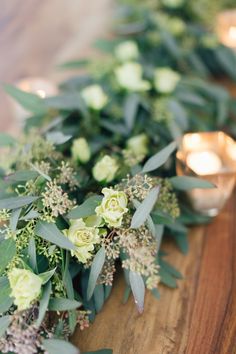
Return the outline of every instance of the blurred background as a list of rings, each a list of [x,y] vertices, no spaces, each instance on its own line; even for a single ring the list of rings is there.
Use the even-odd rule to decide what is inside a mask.
[[[0,83],[4,82],[15,83],[24,77],[33,76],[45,77],[55,82],[61,81],[65,73],[57,68],[60,63],[75,58],[85,57],[92,54],[91,45],[97,37],[105,36],[109,29],[110,15],[112,11],[112,0],[52,0],[48,1],[44,0],[1,0],[0,25],[0,51],[1,55],[0,68]],[[14,133],[15,129],[11,110],[9,100],[1,88],[0,93],[0,131],[9,131]]]

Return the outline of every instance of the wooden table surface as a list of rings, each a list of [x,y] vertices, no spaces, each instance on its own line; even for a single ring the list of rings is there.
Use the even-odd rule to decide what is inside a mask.
[[[77,331],[72,340],[84,351],[93,350],[106,347],[113,348],[115,354],[236,354],[236,217],[236,194],[233,195],[222,212],[210,225],[191,229],[189,236],[190,246],[189,254],[184,256],[171,243],[164,246],[169,252],[168,260],[182,272],[184,279],[179,282],[179,288],[174,290],[161,286],[161,298],[158,302],[151,294],[147,294],[145,301],[145,311],[143,315],[138,314],[131,297],[126,305],[122,305],[122,299],[124,284],[122,279],[118,277],[110,299],[91,327],[83,332]],[[98,34],[106,33],[107,23],[111,0],[89,0],[85,1],[71,0],[23,0],[1,0],[0,25],[0,49],[1,53],[0,70],[0,81],[13,82],[24,76],[45,76],[58,81],[63,75],[54,69],[55,65],[65,60],[84,56],[91,52],[90,47],[92,41]],[[6,98],[1,91],[0,98],[0,130],[16,130]]]

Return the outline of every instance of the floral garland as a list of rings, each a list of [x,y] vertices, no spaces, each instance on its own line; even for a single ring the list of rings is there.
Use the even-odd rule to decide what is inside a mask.
[[[111,292],[115,270],[121,266],[127,284],[124,296],[127,300],[132,291],[139,312],[143,312],[145,289],[150,290],[157,299],[159,281],[170,287],[176,287],[176,279],[181,278],[181,274],[163,259],[164,254],[160,250],[162,238],[166,235],[171,236],[182,252],[187,253],[187,224],[206,222],[206,218],[190,210],[182,194],[183,190],[199,187],[210,188],[210,183],[190,177],[176,177],[173,153],[182,134],[186,131],[221,129],[227,128],[235,132],[234,118],[236,114],[236,105],[227,90],[206,80],[216,73],[225,73],[235,80],[235,74],[229,64],[235,59],[231,51],[219,44],[214,36],[192,23],[184,22],[178,13],[172,13],[172,2],[168,1],[158,13],[146,7],[140,20],[139,8],[130,15],[130,7],[126,8],[116,25],[116,31],[131,38],[97,42],[97,46],[107,54],[99,61],[82,60],[64,64],[63,68],[85,68],[84,73],[61,84],[61,95],[44,99],[6,84],[6,91],[34,115],[26,121],[25,134],[18,141],[5,134],[1,134],[1,145],[5,150],[1,158],[0,209],[0,314],[0,353],[78,353],[78,349],[67,341],[77,325],[84,330],[101,309]]]

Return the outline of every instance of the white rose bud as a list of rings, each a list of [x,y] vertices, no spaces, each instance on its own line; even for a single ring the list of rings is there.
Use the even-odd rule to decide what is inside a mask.
[[[163,68],[156,69],[154,75],[154,85],[157,91],[164,94],[168,94],[173,92],[181,78],[181,76],[175,71],[167,67],[163,67]]]
[[[115,73],[116,79],[119,85],[123,88],[129,91],[146,91],[150,89],[151,87],[150,83],[147,81],[142,79],[143,71],[142,72],[142,67],[140,64],[132,62],[128,62],[116,68]]]
[[[96,180],[100,182],[102,181],[111,182],[114,178],[117,171],[119,167],[116,160],[113,158],[107,155],[105,155],[102,159],[97,162],[93,169],[93,176],[95,179]]]
[[[79,138],[75,140],[74,139],[73,144],[71,149],[72,157],[73,159],[77,161],[84,163],[88,162],[90,160],[91,154],[90,148],[85,138]]]
[[[125,41],[116,46],[115,51],[115,55],[117,59],[123,62],[137,59],[139,55],[139,51],[137,45],[134,41]]]
[[[144,157],[148,153],[147,142],[148,144],[148,139],[146,134],[140,134],[131,138],[127,141],[127,146],[128,150],[131,150],[136,156],[140,156]]]
[[[108,101],[108,97],[107,96],[104,92],[102,88],[98,85],[91,85],[82,90],[81,95],[89,108],[96,110],[100,110],[106,105]]]

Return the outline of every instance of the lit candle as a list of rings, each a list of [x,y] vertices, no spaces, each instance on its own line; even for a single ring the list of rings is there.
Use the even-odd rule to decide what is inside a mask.
[[[209,189],[203,189],[198,188],[187,191],[187,194],[194,210],[205,215],[214,216],[218,214],[231,194],[235,184],[236,164],[236,144],[233,139],[232,139],[223,132],[204,132],[200,133],[185,134],[182,140],[180,148],[177,153],[177,159],[176,166],[178,175],[197,176],[214,184],[217,188]]]
[[[202,176],[204,175],[208,175],[217,173],[221,170],[222,166],[222,162],[218,155],[215,153],[211,151],[198,151],[196,152],[192,152],[187,155],[186,162],[189,167],[197,174]]]
[[[225,46],[236,49],[236,9],[232,9],[232,10],[223,11],[217,16],[217,20],[216,29],[219,39]]]
[[[16,87],[17,87],[23,91],[31,93],[37,94],[39,97],[44,98],[57,95],[58,94],[58,90],[56,85],[52,82],[44,78],[36,77],[28,77],[30,78],[25,78],[21,80],[16,83]],[[16,102],[14,100],[13,102],[13,113],[15,118],[18,125],[21,126],[23,125],[25,120],[31,116],[31,113],[26,110]]]

